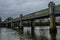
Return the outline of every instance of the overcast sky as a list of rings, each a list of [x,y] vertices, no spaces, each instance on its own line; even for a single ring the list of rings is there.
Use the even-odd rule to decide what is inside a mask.
[[[25,15],[30,13],[38,11],[42,9],[44,9],[48,7],[48,3],[51,1],[54,1],[56,5],[59,4],[60,4],[60,0],[0,0],[0,16],[4,19],[11,16],[12,17],[18,17],[21,13]]]

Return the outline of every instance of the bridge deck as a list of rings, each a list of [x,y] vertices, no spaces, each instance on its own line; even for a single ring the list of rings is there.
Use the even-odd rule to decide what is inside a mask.
[[[26,20],[39,19],[37,18],[41,19],[39,18],[45,18],[49,17],[49,11],[47,7],[46,9],[44,9],[40,11],[34,12],[24,16],[23,17],[24,22]],[[57,5],[55,8],[55,14],[56,16],[60,16],[60,5]],[[19,16],[17,19],[16,17],[13,21],[12,19],[13,22],[18,21],[20,21],[21,18]],[[10,22],[12,21],[8,21],[6,22]]]

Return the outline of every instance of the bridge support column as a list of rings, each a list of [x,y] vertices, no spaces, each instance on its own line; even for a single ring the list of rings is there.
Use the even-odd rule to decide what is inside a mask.
[[[55,12],[55,3],[51,2],[49,3],[49,7],[50,19],[50,30],[51,40],[56,40],[57,28],[56,29],[55,18],[54,14]]]
[[[34,20],[31,20],[31,35],[33,39],[34,36]]]
[[[23,20],[22,22],[23,15],[21,14],[20,16],[21,20],[20,21],[20,25],[19,30],[20,28],[20,34],[23,34]]]
[[[4,24],[6,25],[6,28],[8,28],[8,23]]]
[[[28,20],[27,23],[28,27],[30,23]]]
[[[14,25],[11,21],[11,28],[15,27],[14,26]]]

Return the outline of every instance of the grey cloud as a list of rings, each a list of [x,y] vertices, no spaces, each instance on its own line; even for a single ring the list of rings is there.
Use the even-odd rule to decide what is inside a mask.
[[[25,15],[33,12],[38,11],[42,9],[44,9],[48,7],[48,2],[49,4],[50,0],[0,0],[0,16],[4,19],[11,16],[12,17],[16,17],[21,14],[21,13]],[[53,1],[57,4],[59,4],[60,3],[59,0],[51,0]]]

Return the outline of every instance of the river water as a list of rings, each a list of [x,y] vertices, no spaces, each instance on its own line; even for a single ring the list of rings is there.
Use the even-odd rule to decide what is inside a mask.
[[[15,30],[14,30],[7,28],[0,28],[0,40],[32,40],[34,39],[29,38],[31,33],[31,27],[24,27],[24,35],[23,33],[24,36],[17,34],[19,33]],[[42,27],[37,26],[37,28],[36,26],[34,30],[35,32],[35,37],[36,39],[33,40],[49,40],[52,39],[50,37],[49,30],[49,26],[43,26],[45,27],[40,26]],[[60,40],[60,26],[57,26],[57,31],[56,40]],[[28,32],[28,36],[27,34]]]

